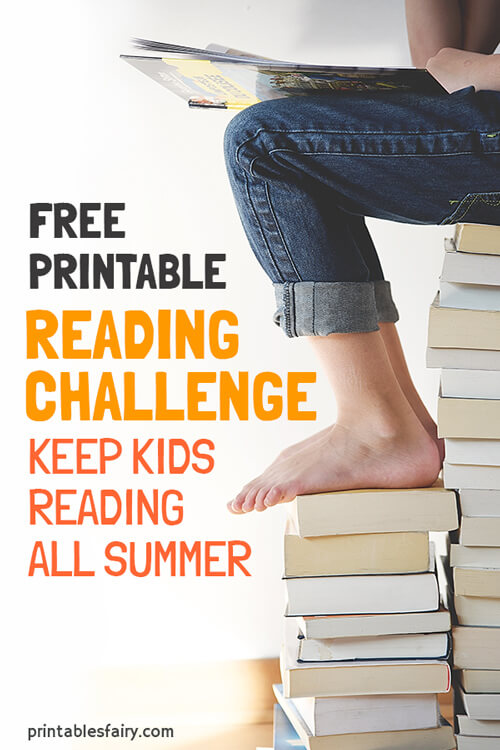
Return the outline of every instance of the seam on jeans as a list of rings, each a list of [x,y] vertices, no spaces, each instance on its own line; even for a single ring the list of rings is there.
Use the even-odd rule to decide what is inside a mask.
[[[313,283],[312,294],[312,327],[313,335],[316,335],[316,325],[315,327],[316,319],[316,301],[315,297],[316,289],[316,284]]]
[[[500,206],[500,200],[494,201],[489,201],[484,198],[482,193],[478,193],[469,196],[469,201],[465,204],[464,209],[457,221],[461,221],[466,215],[476,202],[480,201],[490,206]],[[499,192],[497,191],[491,191],[494,192]]]
[[[411,136],[440,135],[450,134],[461,135],[481,135],[486,134],[490,131],[459,131],[451,129],[447,130],[429,131],[378,131],[380,130],[372,131],[333,130],[305,129],[295,129],[291,130],[259,128],[254,134],[243,141],[237,148],[235,152],[235,158],[237,162],[241,166],[239,159],[239,153],[242,148],[263,133],[268,134],[318,134],[325,135],[329,134],[338,135],[383,135],[390,136],[394,135],[403,136],[407,135]]]
[[[249,172],[251,176],[257,178],[257,175],[254,174],[253,167],[254,163],[261,157],[257,156],[256,155],[251,161],[248,168],[248,172]],[[270,152],[268,152],[268,156]]]
[[[285,332],[288,337],[292,337],[293,333],[292,335],[290,320],[290,310],[291,306],[290,293],[290,286],[291,282],[284,282],[283,295],[283,312],[285,324]]]
[[[458,211],[458,215],[454,218],[458,221],[462,220],[476,201],[477,200],[477,196],[468,195],[466,200],[457,207],[456,214]]]
[[[290,294],[291,306],[294,314],[290,316],[290,329],[293,336],[296,337],[299,335],[297,329],[297,314],[296,307],[295,282],[290,282],[291,290],[291,296]],[[293,324],[293,329],[291,328]]]
[[[293,154],[308,155],[312,156],[321,155],[343,156],[354,157],[374,157],[378,158],[382,157],[389,158],[404,157],[402,158],[417,157],[427,158],[432,157],[450,157],[460,155],[474,155],[500,153],[500,151],[490,151],[486,152],[480,151],[467,151],[444,153],[414,153],[392,154],[345,152],[341,151],[299,151],[292,149],[280,148],[282,149],[273,149],[268,152],[268,155],[279,152],[284,152]],[[257,159],[263,157],[255,157],[252,161],[252,165]]]
[[[255,209],[250,193],[248,185],[248,180],[246,175],[244,172],[245,178],[245,187],[248,201],[250,206],[261,235],[265,246],[268,252],[269,257],[280,280],[280,281],[284,281],[283,276],[275,260],[268,243],[259,220],[258,215]]]
[[[281,239],[283,247],[291,265],[293,269],[296,274],[298,280],[301,281],[302,279],[294,262],[292,256],[286,243],[273,208],[270,196],[268,183],[264,182],[266,196],[270,212],[272,216],[276,226],[277,231]]]
[[[489,191],[484,193],[472,193],[465,196],[460,202],[454,212],[441,223],[443,225],[457,223],[463,220],[474,204],[479,200],[490,206],[500,206],[500,200],[488,200],[482,197],[490,192],[498,193],[500,191]]]

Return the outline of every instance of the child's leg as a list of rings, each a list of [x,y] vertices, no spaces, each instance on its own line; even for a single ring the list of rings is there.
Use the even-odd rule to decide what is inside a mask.
[[[380,323],[380,329],[386,350],[397,380],[405,396],[412,408],[424,427],[432,438],[436,440],[442,459],[444,455],[444,448],[443,441],[437,438],[437,429],[436,425],[420,397],[411,378],[406,361],[398,333],[395,325],[391,323]]]
[[[232,509],[261,507],[303,492],[370,486],[413,486],[434,481],[440,464],[436,443],[428,438],[436,431],[411,382],[393,324],[398,316],[362,215],[426,223],[441,223],[462,219],[473,206],[473,221],[500,223],[499,160],[500,97],[462,94],[434,99],[395,94],[371,96],[345,95],[269,102],[246,110],[231,122],[226,139],[226,155],[231,182],[242,221],[255,254],[274,283],[278,305],[275,319],[288,336],[310,335],[325,365],[339,404],[339,424],[285,452],[272,467],[239,494]],[[481,200],[471,200],[469,193],[477,193]]]

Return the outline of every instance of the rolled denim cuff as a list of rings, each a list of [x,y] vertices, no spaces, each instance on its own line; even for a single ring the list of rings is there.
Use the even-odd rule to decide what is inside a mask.
[[[375,301],[378,315],[378,322],[389,322],[394,323],[399,320],[399,314],[392,297],[390,282],[383,280],[378,280],[373,282],[374,286]]]
[[[335,333],[369,332],[378,330],[378,316],[373,282],[301,282],[274,283],[277,304],[277,308],[274,319],[288,337],[307,336],[325,336]]]
[[[288,337],[309,336],[325,336],[335,333],[348,333],[371,332],[379,329],[378,322],[396,322],[399,316],[391,295],[389,282],[383,280],[374,282],[287,282],[274,284],[277,304],[277,309],[274,315],[274,322],[279,325]]]

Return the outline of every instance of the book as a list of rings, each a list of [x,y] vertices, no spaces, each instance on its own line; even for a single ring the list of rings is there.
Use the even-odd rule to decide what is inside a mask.
[[[426,70],[409,68],[379,68],[301,64],[273,59],[213,45],[203,49],[142,39],[134,39],[135,47],[149,54],[121,55],[122,59],[195,107],[218,109],[241,109],[264,100],[312,94],[334,94],[338,92],[373,92],[410,91],[446,95],[446,91]]]
[[[460,544],[472,547],[500,547],[500,517],[474,517],[462,516],[459,537]]]
[[[457,750],[498,750],[499,744],[499,739],[494,737],[480,736],[468,736],[460,734],[456,736],[457,746]]]
[[[452,241],[449,240],[445,242],[445,251],[440,279],[441,281],[464,284],[492,285],[496,286],[500,286],[500,258],[492,255],[484,255],[469,254],[462,252],[457,252]]]
[[[500,599],[500,569],[476,568],[467,568],[455,567],[453,571],[454,591],[457,596],[463,596]]]
[[[475,439],[457,438],[445,438],[445,453],[448,463],[453,464],[461,464],[481,466],[500,466],[500,440]]]
[[[297,496],[288,506],[288,511],[292,517],[296,529],[299,535],[304,537],[325,536],[339,534],[349,534],[414,531],[447,531],[458,527],[457,504],[455,494],[436,483],[433,487],[409,489],[373,489],[332,492]]]
[[[500,286],[481,284],[450,282],[441,279],[439,289],[440,308],[458,308],[466,310],[483,310],[496,311],[500,310]]]
[[[431,611],[439,608],[439,592],[437,578],[435,572],[402,575],[334,576],[291,578],[284,579],[287,595],[287,616],[306,615],[367,614]]]
[[[430,307],[428,331],[428,346],[442,348],[479,349],[500,350],[500,311],[482,310],[470,310],[457,308],[443,307],[439,304],[439,293]]]
[[[468,693],[458,686],[457,690],[465,708],[468,716],[473,719],[500,721],[500,694],[484,693]]]
[[[289,750],[293,748],[297,750],[305,750],[308,745],[307,740],[301,741],[297,732],[296,732],[279,703],[276,703],[273,708],[273,750]],[[274,685],[272,690],[275,691]]]
[[[487,598],[455,595],[453,604],[457,621],[461,625],[467,626],[488,627],[500,627],[500,600],[497,598]]]
[[[439,437],[451,438],[500,439],[500,400],[471,398],[447,398],[439,397],[438,402],[438,433]]]
[[[443,465],[443,479],[446,486],[451,488],[462,489],[500,489],[500,466],[482,466],[459,464],[452,464],[445,461]]]
[[[426,366],[429,368],[447,368],[470,369],[495,370],[500,370],[500,351],[481,349],[453,348],[433,347],[428,346],[426,352]]]
[[[326,536],[311,538],[300,537],[296,532],[291,518],[289,517],[284,537],[284,572],[286,577],[334,575],[380,574],[421,572],[428,570],[430,561],[429,550],[429,535],[425,532],[412,532],[344,535]]]
[[[500,670],[489,669],[485,670],[466,669],[457,670],[457,677],[464,690],[469,694],[474,693],[500,693]]]
[[[500,255],[500,231],[498,226],[488,225],[462,223],[456,225],[455,232],[454,242],[456,250],[465,253],[474,253]]]
[[[274,712],[274,750],[288,750],[292,748],[308,750],[453,750],[455,744],[451,726],[440,716],[439,726],[433,728],[402,731],[388,731],[320,736],[312,735],[303,719],[291,701],[285,698],[279,685],[272,688],[279,703]]]
[[[466,715],[458,715],[457,718],[460,733],[466,735],[471,735],[477,737],[496,737],[500,739],[500,721],[490,720],[489,721],[483,720],[473,719]]]
[[[378,636],[396,634],[446,632],[451,628],[450,612],[442,606],[439,610],[432,612],[419,613],[415,612],[391,614],[367,615],[308,616],[295,618],[300,632],[306,638],[336,638],[360,636]]]
[[[477,399],[500,399],[500,371],[486,370],[444,369],[441,374],[441,393],[442,397],[447,397]]]
[[[465,568],[496,568],[500,569],[500,547],[477,547],[467,546],[460,544],[452,544],[450,547],[450,565]]]
[[[462,514],[466,516],[500,516],[500,491],[488,489],[465,489],[460,492],[459,501]]]
[[[454,668],[480,669],[500,669],[500,628],[487,627],[457,626],[452,629]]]
[[[280,669],[286,698],[350,695],[438,693],[449,692],[451,677],[450,667],[446,660],[398,660],[301,663],[296,658],[295,649],[291,646],[281,648]]]
[[[449,639],[447,633],[431,633],[429,634],[408,634],[368,637],[362,637],[327,639],[312,639],[296,638],[298,646],[298,661],[303,662],[369,660],[417,659],[435,659],[447,657],[449,652]]]
[[[439,726],[439,707],[436,695],[430,694],[420,695],[401,695],[338,697],[311,697],[291,699],[293,706],[301,717],[311,735],[318,736],[359,733],[433,728]]]

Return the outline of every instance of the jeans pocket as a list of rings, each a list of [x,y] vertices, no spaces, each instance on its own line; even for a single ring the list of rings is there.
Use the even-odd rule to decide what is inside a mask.
[[[467,193],[454,207],[452,213],[439,223],[442,225],[453,224],[461,222],[496,225],[500,225],[500,191],[493,192]]]

